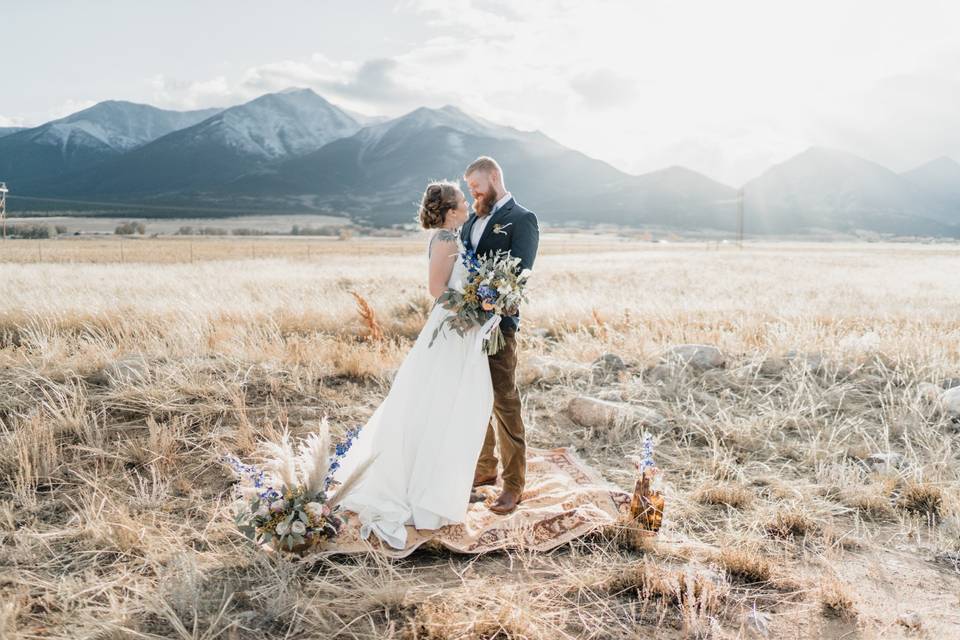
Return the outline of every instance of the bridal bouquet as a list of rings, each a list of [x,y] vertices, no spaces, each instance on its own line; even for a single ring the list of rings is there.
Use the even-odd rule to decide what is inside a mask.
[[[504,345],[503,335],[499,325],[501,318],[515,314],[521,303],[527,301],[525,289],[530,273],[529,269],[520,269],[520,258],[511,256],[509,252],[498,251],[482,257],[460,244],[460,259],[469,272],[462,291],[447,289],[436,302],[454,313],[444,318],[432,335],[430,346],[447,324],[461,336],[474,326],[481,326],[481,336],[486,345],[486,354],[496,354]]]
[[[245,536],[259,544],[270,544],[279,550],[301,551],[318,542],[336,537],[344,522],[337,506],[360,479],[373,459],[367,460],[331,495],[334,474],[360,429],[348,431],[345,442],[337,444],[333,454],[329,453],[329,427],[325,418],[321,423],[319,432],[310,434],[295,450],[286,432],[279,444],[266,442],[261,445],[268,455],[262,467],[244,464],[232,455],[225,458],[239,480],[237,491],[248,502],[236,517],[237,526]]]

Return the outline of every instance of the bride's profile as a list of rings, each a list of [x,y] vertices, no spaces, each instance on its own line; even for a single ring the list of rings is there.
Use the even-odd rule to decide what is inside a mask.
[[[361,536],[367,540],[371,531],[392,547],[402,549],[406,543],[406,524],[419,529],[433,529],[464,521],[476,466],[493,406],[493,390],[487,356],[478,343],[479,326],[461,335],[454,331],[441,331],[430,345],[434,331],[450,311],[435,303],[415,342],[398,369],[388,394],[361,430],[333,477],[340,482],[366,460],[374,458],[363,477],[341,506],[359,515]],[[429,264],[427,281],[431,297],[435,300],[448,288],[462,289],[467,270],[460,261],[457,229],[468,218],[468,203],[457,183],[440,181],[427,185],[418,213],[422,228],[433,230],[427,249]]]

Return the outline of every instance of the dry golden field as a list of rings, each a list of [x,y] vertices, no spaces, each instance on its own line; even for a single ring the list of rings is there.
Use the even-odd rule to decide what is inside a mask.
[[[668,496],[663,528],[656,542],[639,549],[604,531],[547,554],[504,553],[473,557],[425,549],[400,562],[353,555],[297,564],[256,550],[236,531],[231,515],[232,475],[218,461],[223,453],[253,454],[257,439],[306,434],[327,414],[337,434],[361,423],[373,412],[429,310],[424,240],[138,239],[93,240],[9,241],[0,246],[0,625],[1,638],[395,638],[399,639],[494,638],[960,638],[960,426],[943,397],[960,383],[960,247],[955,245],[849,244],[654,244],[597,237],[546,236],[523,314],[520,365],[528,442],[537,447],[570,446],[613,482],[629,490],[635,473],[627,456],[638,452],[642,430],[652,430]],[[620,419],[578,424],[567,409],[581,395],[620,403]],[[669,350],[684,343],[716,346],[724,360],[701,367],[665,358]],[[351,292],[369,300],[386,339],[370,341]]]

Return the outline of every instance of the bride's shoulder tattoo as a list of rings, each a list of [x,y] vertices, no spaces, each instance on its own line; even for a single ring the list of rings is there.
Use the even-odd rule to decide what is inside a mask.
[[[458,236],[453,232],[446,229],[439,229],[435,235],[435,239],[442,241],[456,242]]]

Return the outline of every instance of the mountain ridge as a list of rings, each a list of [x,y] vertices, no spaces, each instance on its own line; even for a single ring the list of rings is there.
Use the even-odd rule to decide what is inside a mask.
[[[0,135],[0,177],[13,185],[13,194],[126,202],[133,198],[154,204],[255,208],[347,215],[372,224],[408,223],[428,179],[457,177],[477,155],[492,155],[502,163],[508,188],[551,223],[612,224],[730,232],[736,228],[738,189],[678,164],[635,176],[561,144],[539,131],[523,131],[474,116],[453,105],[417,108],[394,118],[367,116],[340,108],[308,88],[293,87],[226,108],[191,112],[170,112],[122,101],[107,101],[38,127]],[[943,156],[901,174],[843,150],[813,146],[769,168],[742,186],[747,230],[752,233],[871,232],[960,236],[960,164]],[[23,179],[23,165],[11,171],[11,149],[18,151],[29,141],[41,165],[32,179]]]
[[[754,228],[766,233],[772,230],[795,232],[822,230],[853,232],[865,230],[886,233],[901,233],[909,225],[918,232],[935,234],[950,233],[952,227],[960,224],[936,199],[900,175],[881,165],[842,150],[814,146],[770,168],[743,186],[745,215],[751,218]]]
[[[37,126],[16,131],[0,138],[0,173],[9,183],[23,183],[27,186],[59,178],[122,155],[159,137],[208,117],[218,110],[172,111],[133,102],[110,100]]]
[[[61,195],[90,194],[162,194],[180,191],[201,192],[253,169],[294,155],[301,154],[360,129],[358,122],[309,89],[297,89],[260,96],[245,103],[222,110],[191,126],[171,132],[99,167],[67,177],[63,183],[49,190]]]

